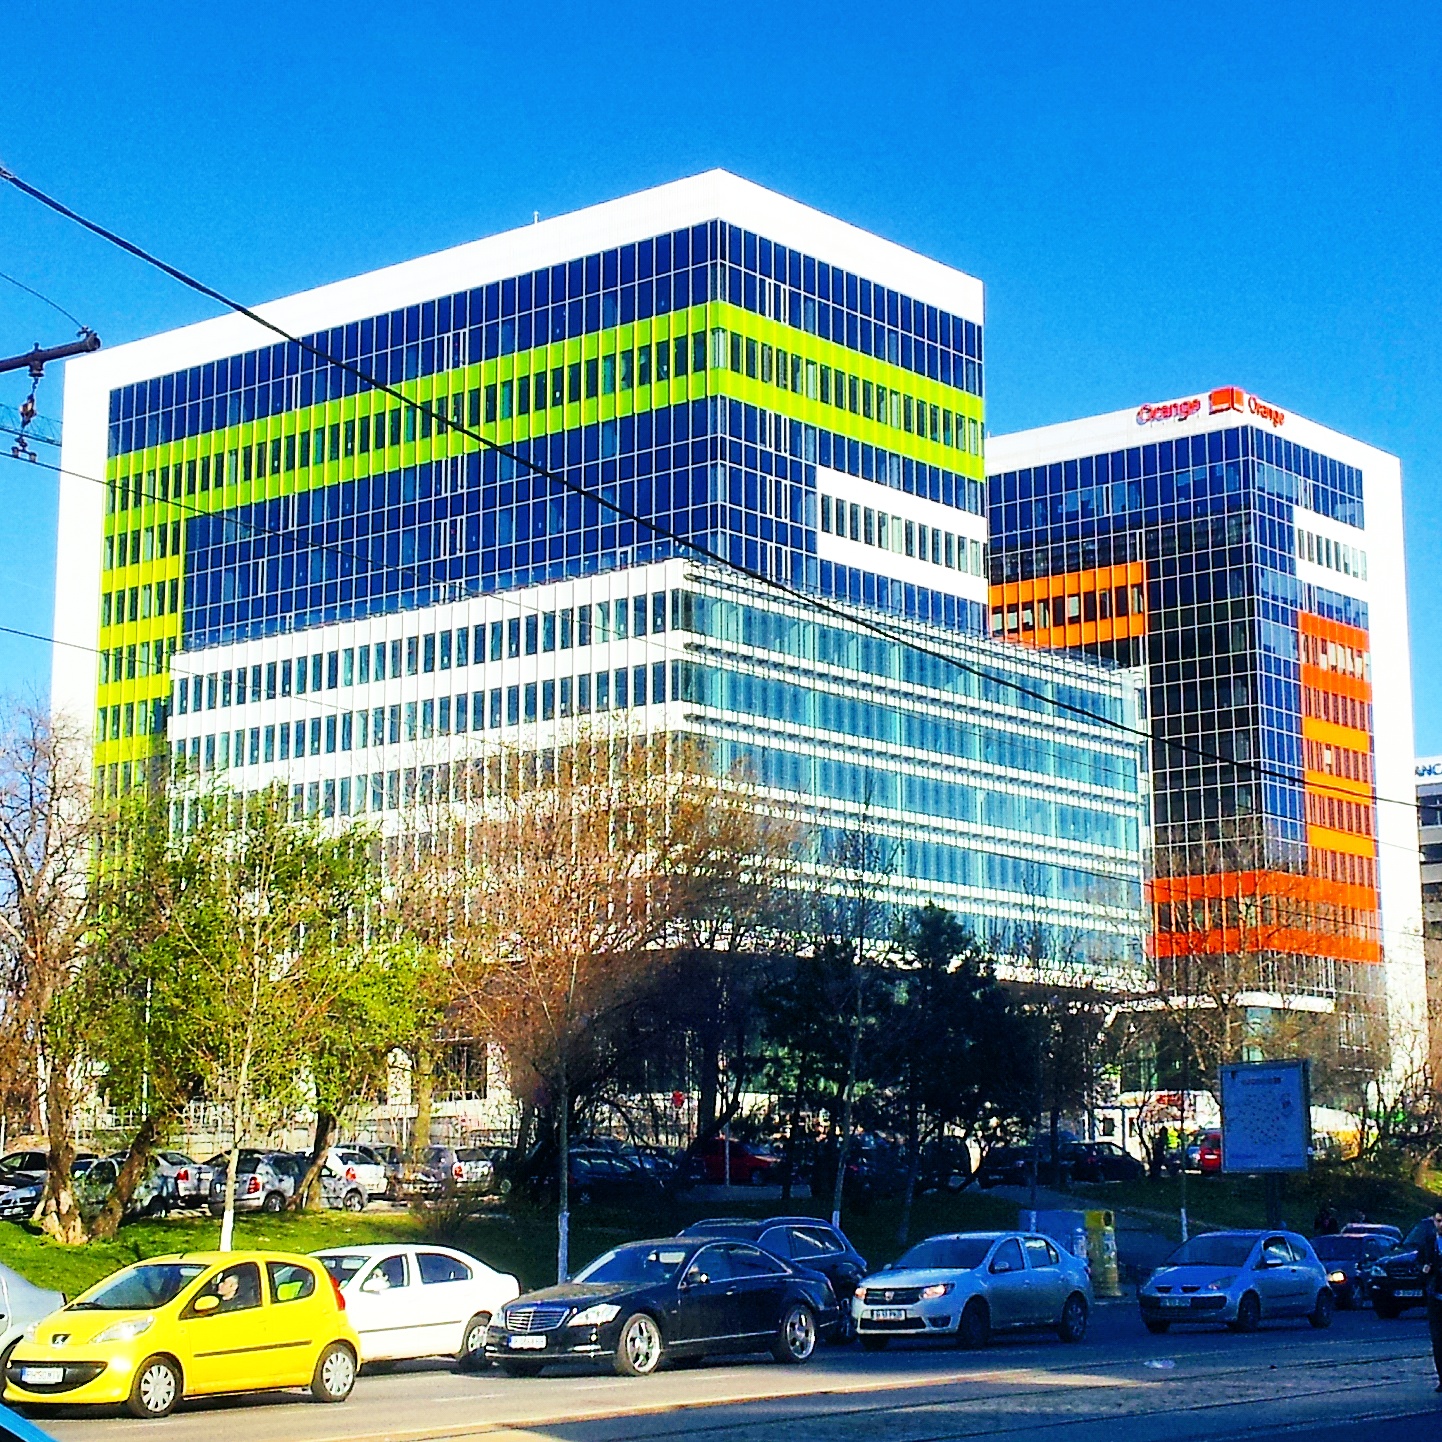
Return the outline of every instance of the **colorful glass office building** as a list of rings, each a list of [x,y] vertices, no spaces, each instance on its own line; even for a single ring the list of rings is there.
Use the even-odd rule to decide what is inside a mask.
[[[988,929],[1036,919],[1098,964],[1138,967],[1146,760],[1122,722],[1136,698],[1133,678],[1063,658],[1021,657],[988,637],[982,286],[971,277],[718,171],[276,302],[262,309],[293,341],[232,315],[100,353],[68,368],[57,615],[56,702],[93,727],[96,788],[106,798],[137,784],[167,756],[244,790],[283,779],[300,809],[338,820],[365,817],[395,834],[413,804],[471,805],[475,760],[496,747],[543,749],[570,726],[602,724],[702,731],[778,796],[805,799],[822,831],[876,824],[896,837],[889,882],[897,900],[934,896]]]
[[[1247,996],[1262,1029],[1277,1009],[1339,1010],[1342,1042],[1362,1050],[1367,1018],[1386,1012],[1395,1063],[1417,1055],[1425,1029],[1415,818],[1411,812],[1412,710],[1399,465],[1397,459],[1232,386],[990,440],[990,631],[1004,641],[1147,669],[1155,855],[1151,950],[1162,986],[1185,990],[1188,961],[1201,956],[1249,958]]]

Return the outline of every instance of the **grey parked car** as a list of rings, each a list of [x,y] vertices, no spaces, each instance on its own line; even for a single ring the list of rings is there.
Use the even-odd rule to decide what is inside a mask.
[[[66,1299],[61,1293],[36,1287],[11,1268],[0,1263],[0,1378],[2,1378],[10,1353],[20,1340],[25,1330],[64,1305]]]
[[[851,1310],[863,1348],[878,1351],[895,1338],[944,1337],[969,1349],[983,1346],[995,1330],[1029,1327],[1053,1329],[1064,1342],[1080,1342],[1085,1336],[1093,1298],[1089,1274],[1083,1262],[1042,1235],[1006,1232],[949,1234],[932,1237],[908,1250],[896,1263],[863,1279],[851,1299]]]
[[[305,1176],[306,1160],[291,1153],[242,1149],[239,1155],[235,1191],[236,1211],[282,1212]],[[212,1170],[209,1204],[212,1215],[220,1215],[223,1210],[229,1155],[222,1152],[206,1163]]]
[[[1305,1238],[1288,1231],[1233,1231],[1200,1234],[1185,1243],[1139,1288],[1138,1297],[1143,1322],[1150,1332],[1161,1335],[1177,1322],[1223,1323],[1235,1331],[1254,1332],[1263,1320],[1306,1317],[1315,1328],[1330,1326],[1336,1306],[1327,1271]]]

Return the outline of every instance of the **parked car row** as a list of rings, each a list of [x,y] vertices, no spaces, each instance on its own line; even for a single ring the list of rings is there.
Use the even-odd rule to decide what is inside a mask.
[[[230,1156],[223,1152],[202,1163],[178,1151],[167,1149],[152,1154],[145,1174],[131,1196],[126,1216],[160,1215],[176,1209],[208,1209],[217,1215],[223,1208]],[[301,1185],[311,1162],[309,1155],[242,1148],[237,1160],[235,1204],[238,1211],[282,1211]],[[359,1212],[371,1199],[392,1194],[392,1173],[387,1163],[370,1148],[354,1145],[333,1147],[327,1155],[321,1177],[325,1205]],[[39,1203],[45,1185],[48,1157],[44,1151],[25,1151],[0,1157],[0,1220],[27,1221]],[[73,1187],[82,1206],[100,1206],[112,1190],[125,1155],[103,1157],[81,1152],[72,1163]]]
[[[454,1248],[421,1243],[329,1248],[308,1258],[264,1251],[151,1258],[113,1275],[69,1304],[0,1268],[0,1297],[10,1322],[0,1341],[5,1400],[35,1406],[99,1402],[124,1405],[136,1417],[162,1418],[184,1397],[306,1386],[322,1402],[344,1401],[361,1366],[384,1367],[401,1359],[443,1356],[465,1371],[493,1362],[509,1375],[533,1377],[552,1363],[594,1362],[631,1377],[717,1355],[767,1351],[781,1364],[804,1365],[822,1342],[856,1336],[865,1350],[880,1351],[897,1339],[934,1339],[976,1349],[1002,1330],[1048,1330],[1068,1344],[1085,1338],[1094,1301],[1087,1264],[1045,1235],[1021,1230],[949,1233],[928,1238],[874,1272],[838,1228],[813,1216],[721,1218],[696,1222],[677,1236],[623,1243],[602,1253],[565,1284],[522,1293],[516,1278]],[[1286,1229],[1205,1233],[1183,1244],[1138,1290],[1146,1330],[1160,1334],[1181,1323],[1208,1323],[1248,1333],[1271,1319],[1303,1318],[1319,1329],[1330,1325],[1337,1299],[1355,1303],[1363,1291],[1400,1306],[1421,1304],[1415,1252],[1430,1218],[1401,1241],[1377,1228],[1309,1240]]]
[[[1030,1184],[1034,1157],[1037,1179],[1042,1185],[1053,1185],[1060,1181],[1095,1183],[1137,1180],[1146,1174],[1145,1166],[1115,1143],[1107,1141],[1063,1141],[1058,1145],[1055,1159],[1048,1141],[1041,1141],[1034,1150],[1032,1146],[996,1147],[986,1154],[976,1172],[976,1182],[986,1190],[1000,1185],[1025,1186]]]

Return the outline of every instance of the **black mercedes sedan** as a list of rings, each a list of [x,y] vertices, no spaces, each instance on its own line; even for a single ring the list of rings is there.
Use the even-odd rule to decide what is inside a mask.
[[[488,1327],[487,1356],[510,1375],[537,1375],[548,1363],[591,1360],[609,1362],[620,1375],[649,1375],[667,1361],[694,1360],[717,1354],[768,1351],[781,1363],[805,1363],[813,1356],[819,1339],[833,1334],[840,1326],[839,1310],[828,1281],[819,1274],[800,1269],[746,1241],[685,1238],[625,1243],[597,1257],[569,1283],[530,1292],[505,1306]]]

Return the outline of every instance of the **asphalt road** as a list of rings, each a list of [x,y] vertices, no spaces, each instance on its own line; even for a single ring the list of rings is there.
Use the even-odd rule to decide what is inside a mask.
[[[1177,1442],[1298,1437],[1318,1442],[1442,1442],[1442,1397],[1435,1394],[1425,1322],[1416,1314],[1387,1324],[1367,1312],[1339,1314],[1332,1329],[1317,1333],[1305,1323],[1270,1325],[1254,1336],[1184,1329],[1158,1339],[1146,1335],[1130,1303],[1098,1307],[1087,1342],[1071,1348],[1043,1335],[997,1339],[981,1354],[915,1343],[868,1355],[854,1348],[824,1349],[810,1366],[788,1369],[765,1359],[732,1360],[637,1380],[578,1370],[531,1379],[458,1375],[447,1365],[409,1364],[388,1375],[363,1376],[346,1405],[322,1406],[297,1393],[183,1404],[169,1420],[146,1423],[115,1415],[51,1412],[43,1422],[62,1442],[341,1442],[429,1442],[482,1435],[496,1442],[629,1442],[634,1439],[704,1438],[706,1442],[939,1442],[990,1436],[1013,1442]]]

